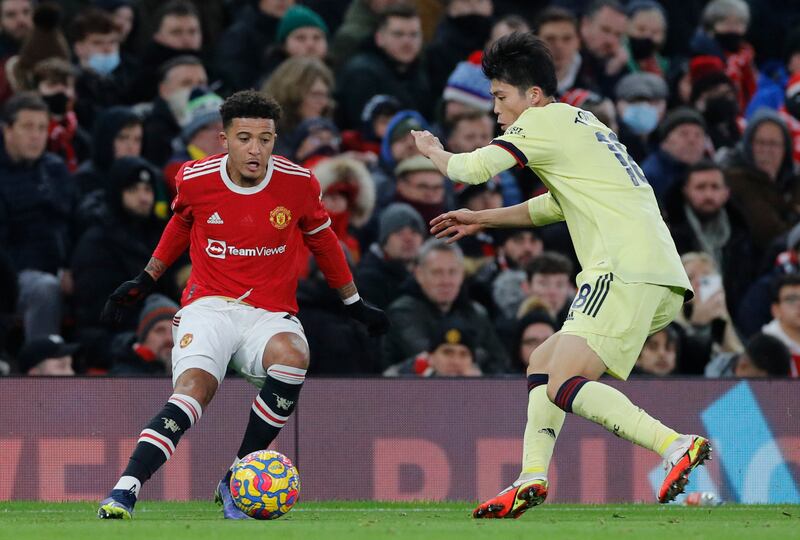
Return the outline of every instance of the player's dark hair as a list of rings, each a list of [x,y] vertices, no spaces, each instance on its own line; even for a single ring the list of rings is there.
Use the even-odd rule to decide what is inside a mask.
[[[583,17],[590,19],[594,18],[597,14],[600,11],[604,8],[608,8],[619,13],[627,16],[625,9],[618,0],[595,0],[587,6],[583,13]]]
[[[395,17],[407,19],[420,17],[417,11],[413,6],[404,4],[399,4],[397,5],[391,6],[381,12],[378,18],[377,29],[380,30],[384,29],[388,24],[390,18]]]
[[[723,169],[716,163],[710,159],[704,158],[698,162],[688,167],[685,177],[684,184],[685,185],[694,173],[699,172],[714,171],[718,171],[723,174],[723,179],[725,178]]]
[[[786,274],[773,281],[772,294],[772,302],[778,304],[780,292],[784,287],[795,286],[800,286],[800,274],[795,273],[791,274]]]
[[[522,93],[534,86],[540,87],[546,96],[553,96],[557,88],[557,79],[552,56],[546,44],[531,32],[515,32],[499,39],[485,50],[482,60],[482,69],[488,79],[504,82],[515,87]]]
[[[73,43],[84,40],[89,34],[99,34],[103,35],[117,32],[118,30],[113,18],[108,12],[95,8],[89,8],[80,12],[73,20],[70,26],[70,33]]]
[[[235,93],[226,99],[220,108],[220,112],[223,123],[223,128],[227,130],[234,118],[247,118],[270,119],[277,123],[281,115],[281,109],[279,104],[271,97],[261,92],[253,90],[244,90]]]
[[[531,261],[525,268],[526,274],[529,281],[537,274],[565,274],[571,278],[573,271],[573,263],[566,257],[559,253],[545,251]]]
[[[44,112],[49,114],[49,110],[47,105],[39,95],[33,92],[23,92],[15,95],[8,100],[2,110],[2,120],[3,124],[10,126],[15,123],[20,112],[26,110],[39,111]]]
[[[200,20],[200,14],[194,5],[190,2],[186,0],[172,0],[161,5],[161,7],[155,12],[153,30],[155,33],[160,29],[164,19],[168,16],[183,17],[190,16]]]
[[[573,25],[577,33],[578,30],[578,21],[574,14],[570,11],[560,7],[555,6],[544,9],[538,16],[534,23],[533,32],[538,35],[540,33],[542,26],[547,24],[565,22]]]
[[[158,70],[159,76],[159,83],[164,82],[171,70],[178,66],[204,66],[202,62],[198,57],[191,55],[181,55],[170,59],[159,66]]]
[[[768,335],[761,333],[757,333],[746,343],[745,352],[753,364],[758,368],[765,371],[771,376],[788,376],[790,372],[791,358],[790,352],[784,343],[774,336]]]

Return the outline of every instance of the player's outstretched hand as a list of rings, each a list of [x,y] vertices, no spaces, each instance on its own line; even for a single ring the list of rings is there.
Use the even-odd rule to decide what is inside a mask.
[[[446,238],[446,243],[451,244],[466,236],[472,235],[482,230],[483,227],[478,223],[478,217],[476,213],[467,209],[460,209],[442,214],[430,221],[431,228],[430,232],[438,239]]]
[[[361,299],[345,307],[350,317],[364,324],[367,328],[369,335],[374,337],[385,334],[388,330],[390,326],[390,322],[384,311]]]
[[[422,131],[412,130],[411,133],[413,136],[417,147],[424,156],[429,157],[432,151],[438,149],[443,149],[443,146],[437,137],[436,138],[433,134],[426,130]]]
[[[134,279],[123,283],[111,294],[106,302],[101,315],[101,322],[115,324],[120,322],[124,314],[130,307],[135,305],[147,296],[155,288],[155,282],[148,272],[143,271]]]

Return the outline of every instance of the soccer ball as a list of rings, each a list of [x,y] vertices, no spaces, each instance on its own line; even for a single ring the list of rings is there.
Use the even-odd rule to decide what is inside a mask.
[[[258,450],[247,455],[234,467],[230,482],[230,491],[236,506],[252,518],[265,520],[276,519],[287,513],[299,499],[300,481],[298,472],[289,459],[279,452],[267,450]]]

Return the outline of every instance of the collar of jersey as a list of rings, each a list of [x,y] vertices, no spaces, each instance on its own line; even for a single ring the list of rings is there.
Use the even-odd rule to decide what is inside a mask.
[[[271,156],[268,161],[268,165],[264,179],[257,185],[250,187],[243,187],[236,184],[229,178],[227,171],[227,165],[228,155],[226,154],[223,158],[220,164],[220,174],[224,184],[225,184],[228,189],[238,194],[246,195],[250,195],[258,193],[264,189],[270,182],[273,171],[273,159]]]

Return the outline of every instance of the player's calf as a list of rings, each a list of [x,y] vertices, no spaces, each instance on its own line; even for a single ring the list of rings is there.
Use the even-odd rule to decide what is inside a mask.
[[[107,499],[102,502],[97,515],[102,518],[130,518],[142,485],[172,456],[183,434],[201,418],[202,408],[199,402],[190,396],[176,393],[170,397],[164,407],[141,432],[134,451],[124,472]]]

